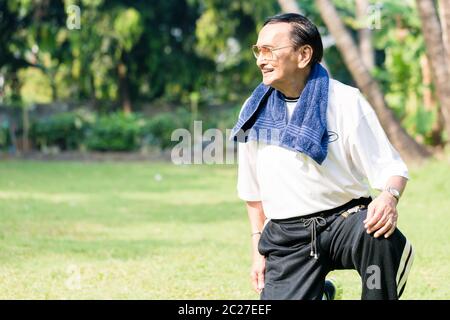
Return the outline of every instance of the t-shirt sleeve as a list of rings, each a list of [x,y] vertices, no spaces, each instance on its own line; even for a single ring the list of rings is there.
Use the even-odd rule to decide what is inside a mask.
[[[257,145],[256,141],[249,141],[245,143],[238,142],[238,175],[237,190],[239,198],[245,201],[261,201],[259,187],[257,177],[256,161],[257,155]],[[245,106],[249,99],[247,99],[243,105],[240,111],[239,116],[240,116]]]
[[[257,177],[256,165],[257,149],[257,145],[255,141],[250,141],[246,143],[238,143],[238,175],[237,190],[239,198],[245,201],[261,201],[260,192]]]
[[[364,97],[360,96],[359,102],[365,111],[364,117],[363,115],[357,125],[348,137],[348,147],[352,161],[359,173],[367,178],[372,188],[383,191],[390,176],[401,176],[409,179],[408,170],[406,165],[395,148],[391,144],[382,127],[374,111]]]

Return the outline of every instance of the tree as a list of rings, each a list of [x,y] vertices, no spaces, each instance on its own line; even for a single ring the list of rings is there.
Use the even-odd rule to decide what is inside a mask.
[[[35,3],[27,1],[0,1],[0,75],[6,79],[6,94],[1,93],[1,100],[11,106],[21,108],[22,114],[20,129],[22,133],[21,148],[25,152],[30,150],[29,133],[30,126],[28,112],[29,107],[35,103],[54,98],[56,94],[54,90],[46,96],[39,93],[44,92],[47,86],[51,91],[52,83],[48,84],[47,80],[51,80],[50,75],[54,61],[50,58],[41,54],[42,48],[46,51],[61,52],[65,50],[56,46],[55,33],[58,29],[58,23],[62,21],[61,13],[63,6],[59,3],[51,7],[48,1],[40,1]],[[34,85],[28,87],[24,86],[24,78],[29,78],[29,84],[34,81]],[[43,89],[38,93],[36,89]]]
[[[284,13],[295,13],[303,15],[306,15],[302,11],[299,6],[295,0],[278,0],[278,3]],[[324,57],[322,57],[322,59],[321,63],[327,70],[331,75],[331,72]],[[334,44],[334,40],[332,38],[331,41],[327,41],[324,45],[324,50],[328,48],[328,45],[332,43]]]
[[[423,103],[424,107],[427,112],[433,112],[436,108],[437,103],[434,97],[433,92],[431,89],[432,82],[432,78],[430,66],[428,59],[424,53],[420,59],[421,71],[422,75],[423,95]],[[431,144],[435,146],[441,146],[445,144],[442,140],[442,134],[444,127],[443,119],[438,109],[436,120],[433,124],[431,130],[430,137],[431,135]]]
[[[316,0],[316,4],[324,21],[330,32],[334,37],[338,48],[346,64],[358,86],[374,108],[384,129],[394,145],[399,151],[405,159],[419,161],[430,155],[427,150],[408,135],[395,117],[393,113],[388,107],[384,98],[383,93],[378,83],[370,74],[361,57],[358,49],[348,31],[347,31],[334,6],[330,0]]]
[[[440,109],[442,113],[445,128],[449,138],[450,136],[450,69],[447,64],[447,55],[442,36],[442,30],[433,0],[416,0],[417,6],[422,23],[422,28],[426,46],[427,57],[431,67],[434,84],[435,84],[438,98],[440,103]]]
[[[128,83],[128,71],[125,62],[126,56],[137,42],[142,34],[143,28],[140,15],[137,9],[129,8],[127,9],[122,9],[115,19],[114,24],[115,37],[116,37],[118,43],[117,56],[118,64],[117,68],[118,72],[119,86],[122,106],[125,113],[130,113],[132,109]]]
[[[443,41],[447,54],[447,66],[450,73],[450,1],[446,0],[439,0],[439,7],[440,15],[442,30],[442,37]]]
[[[300,8],[295,0],[278,0],[278,2],[283,12],[288,13],[294,13],[303,14],[300,9]]]
[[[374,60],[374,51],[372,43],[372,33],[368,26],[369,22],[367,18],[369,10],[369,0],[356,0],[356,16],[358,23],[359,49],[363,60],[365,65],[369,70],[369,71],[373,69],[375,65]]]

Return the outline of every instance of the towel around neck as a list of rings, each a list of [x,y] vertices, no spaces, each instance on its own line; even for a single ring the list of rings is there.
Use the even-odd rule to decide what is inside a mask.
[[[255,89],[242,110],[238,120],[231,132],[230,139],[235,141],[244,142],[251,140],[261,141],[268,144],[272,144],[305,154],[321,165],[328,153],[328,144],[327,117],[329,76],[324,67],[316,62],[312,67],[305,86],[296,105],[291,118],[288,122],[284,95],[277,90],[262,83]]]

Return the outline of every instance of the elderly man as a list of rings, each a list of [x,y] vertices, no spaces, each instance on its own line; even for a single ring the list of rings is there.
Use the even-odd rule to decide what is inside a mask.
[[[250,222],[253,253],[251,277],[254,288],[262,299],[323,299],[326,275],[332,270],[345,269],[356,269],[362,280],[362,299],[398,299],[404,290],[413,259],[412,246],[396,227],[398,215],[396,207],[408,179],[407,167],[387,138],[373,110],[359,90],[329,78],[327,71],[320,64],[323,52],[321,37],[316,27],[305,17],[295,14],[284,14],[269,18],[260,31],[257,42],[253,49],[263,80],[244,104],[230,138],[239,141],[238,196],[246,202]],[[372,200],[369,186],[382,192]]]

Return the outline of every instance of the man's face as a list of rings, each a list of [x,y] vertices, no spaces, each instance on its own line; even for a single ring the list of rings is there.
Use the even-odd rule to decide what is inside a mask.
[[[260,55],[256,62],[262,72],[264,84],[279,89],[291,81],[295,74],[299,72],[298,63],[298,55],[292,46],[291,35],[291,26],[287,23],[273,23],[263,27],[259,33],[256,45],[259,46],[267,46],[273,48],[283,47],[288,46],[288,47],[273,51],[274,60],[266,60]]]

